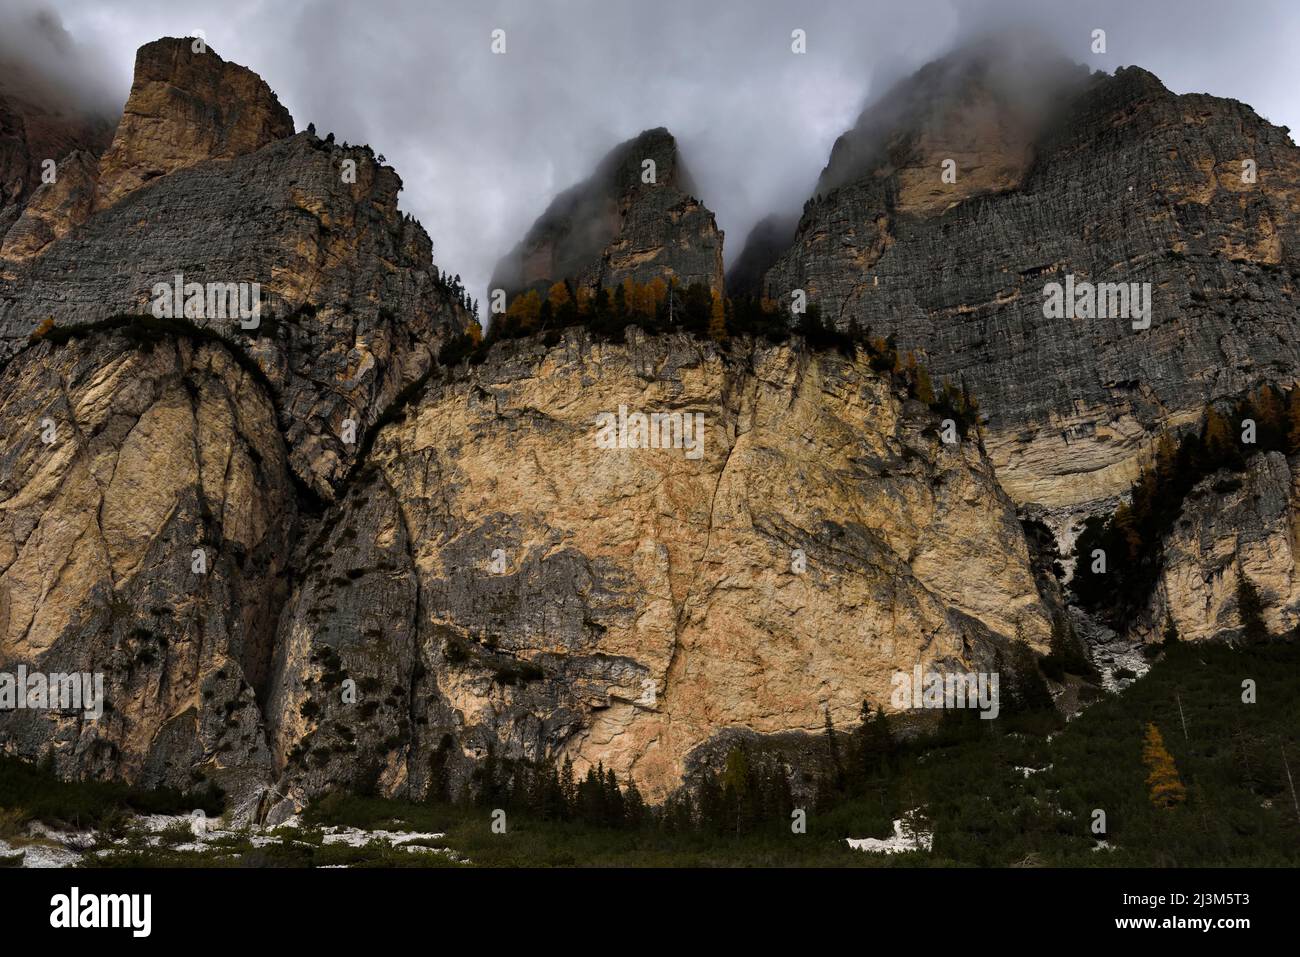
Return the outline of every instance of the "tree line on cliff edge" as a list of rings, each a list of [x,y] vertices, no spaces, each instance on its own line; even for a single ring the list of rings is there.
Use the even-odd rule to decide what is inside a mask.
[[[558,344],[563,328],[581,327],[603,342],[624,342],[627,326],[635,325],[650,335],[680,332],[725,345],[732,337],[760,339],[779,344],[798,334],[815,351],[837,351],[849,357],[863,351],[874,371],[889,375],[895,385],[945,419],[952,419],[962,437],[979,430],[980,406],[964,381],[936,383],[915,352],[900,353],[893,336],[879,337],[853,323],[844,331],[824,323],[819,305],[813,302],[791,323],[791,314],[771,299],[750,296],[726,297],[700,283],[683,286],[659,278],[644,284],[628,279],[612,288],[593,289],[566,281],[553,283],[545,295],[534,289],[513,298],[505,312],[495,317],[486,337],[476,324],[467,332],[446,342],[438,358],[443,367],[484,362],[493,344],[538,335],[546,346]]]

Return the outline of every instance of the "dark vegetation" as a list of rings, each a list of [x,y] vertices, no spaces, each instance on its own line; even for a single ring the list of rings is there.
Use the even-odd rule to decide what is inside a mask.
[[[412,803],[334,794],[314,804],[306,816],[307,823],[378,827],[404,826],[445,832],[447,844],[480,866],[712,866],[1296,866],[1300,861],[1300,809],[1295,805],[1286,769],[1297,772],[1300,729],[1293,720],[1293,702],[1300,693],[1300,644],[1293,640],[1248,648],[1178,644],[1166,650],[1147,675],[1120,695],[1107,696],[1068,723],[1040,705],[1018,705],[1005,719],[982,721],[971,712],[948,712],[930,732],[909,739],[894,733],[895,718],[879,719],[874,713],[849,735],[837,731],[820,776],[833,785],[817,802],[795,802],[807,810],[807,833],[793,833],[785,793],[764,774],[776,761],[756,749],[733,749],[719,775],[703,778],[690,800],[691,825],[681,798],[657,809],[639,808],[628,787],[615,796],[607,773],[592,772],[577,788],[585,796],[566,815],[552,797],[549,807],[497,793],[497,801]],[[933,832],[933,851],[884,856],[850,850],[844,837],[888,836],[892,822],[919,808],[918,823]],[[1174,807],[1154,802],[1143,760],[1144,735],[1152,723],[1159,728],[1188,798]],[[1249,676],[1259,684],[1258,705],[1241,702],[1241,681]],[[507,807],[507,834],[491,832],[492,807]],[[524,780],[497,762],[498,781]],[[1105,813],[1104,833],[1093,832],[1097,809]]]
[[[1300,387],[1285,391],[1266,384],[1230,406],[1208,408],[1198,429],[1187,432],[1177,441],[1167,433],[1158,440],[1153,459],[1132,486],[1127,503],[1121,504],[1109,518],[1090,517],[1075,544],[1077,563],[1072,586],[1082,606],[1113,625],[1122,624],[1144,609],[1160,574],[1164,539],[1173,529],[1188,495],[1199,482],[1221,470],[1236,474],[1245,470],[1250,457],[1263,452],[1300,453]],[[1245,579],[1238,585],[1249,611],[1252,594],[1258,611],[1258,596],[1252,583]],[[1240,487],[1240,480],[1228,475],[1214,489],[1222,495]],[[1242,442],[1244,420],[1255,422],[1254,443]],[[1094,550],[1104,551],[1105,572],[1094,570]],[[1252,622],[1247,639],[1262,640],[1267,635]]]
[[[921,735],[903,736],[899,720],[864,707],[864,720],[848,734],[827,727],[819,799],[791,796],[778,757],[757,745],[733,748],[719,771],[703,777],[691,792],[655,809],[599,768],[574,781],[564,769],[494,760],[479,771],[479,796],[454,803],[437,794],[420,803],[334,793],[312,804],[298,829],[289,829],[268,847],[255,848],[245,834],[222,839],[202,852],[148,846],[131,838],[103,858],[86,860],[94,866],[445,866],[456,862],[446,856],[397,850],[378,840],[362,848],[323,844],[320,828],[333,825],[443,833],[436,842],[479,866],[635,865],[640,866],[1300,866],[1300,811],[1290,782],[1300,768],[1300,728],[1294,720],[1294,703],[1300,696],[1300,641],[1290,640],[1249,647],[1177,643],[1165,649],[1148,674],[1119,695],[1105,697],[1066,724],[1045,701],[1041,678],[1027,671],[1003,689],[1003,717],[984,722],[971,711],[949,711]],[[48,769],[0,758],[0,821],[19,819],[122,829],[126,810],[180,813],[201,805],[195,798],[143,793],[120,785],[56,782]],[[933,833],[933,849],[886,856],[851,850],[844,837],[884,837],[911,812],[915,825]],[[1157,801],[1144,760],[1144,739],[1155,725],[1169,755],[1164,774],[1175,777],[1186,798],[1176,803]],[[1248,678],[1257,684],[1257,704],[1242,703],[1242,682]],[[492,832],[492,810],[507,809],[506,834]],[[791,830],[793,806],[806,810],[806,834]],[[454,745],[447,739],[430,769],[438,780],[438,755],[445,761]],[[1104,832],[1093,831],[1099,809],[1105,816]]]
[[[278,405],[279,396],[276,389],[260,366],[235,342],[211,329],[200,327],[184,318],[158,318],[148,314],[117,314],[101,320],[64,326],[55,325],[52,320],[46,319],[30,336],[32,344],[43,341],[56,345],[62,345],[100,333],[118,332],[135,347],[147,353],[161,342],[177,339],[188,339],[196,343],[215,343],[224,346],[242,370],[248,373]]]
[[[476,318],[478,313],[478,302],[471,297],[465,289],[459,274],[444,273],[436,267],[434,267],[435,281],[439,289],[450,299],[454,301],[465,311]]]
[[[186,793],[173,789],[143,789],[112,782],[63,782],[54,777],[52,764],[48,759],[38,765],[7,756],[0,756],[0,808],[16,811],[23,820],[38,820],[48,824],[75,828],[111,828],[129,812],[145,814],[187,814],[200,807],[210,816],[218,815],[223,811],[224,796],[219,788],[210,782],[201,789]]]
[[[754,745],[735,745],[727,752],[722,768],[702,768],[690,789],[681,789],[659,807],[648,806],[633,781],[619,782],[613,772],[599,765],[576,778],[570,760],[534,762],[500,758],[490,744],[485,758],[459,793],[451,794],[447,759],[456,744],[446,735],[430,757],[430,802],[510,811],[538,821],[563,822],[581,821],[591,826],[672,834],[733,835],[788,829],[796,803],[789,770],[779,756]],[[850,733],[837,732],[827,713],[821,770],[806,774],[799,788],[823,810],[866,796],[879,797],[902,766],[933,747],[967,740],[988,725],[968,710],[946,711],[935,728],[920,737],[899,734],[884,711],[863,701],[859,725]],[[1043,734],[1061,724],[1033,652],[1022,642],[1015,647],[1009,667],[999,664],[1002,725]],[[1079,672],[1093,668],[1078,647],[1084,663]]]

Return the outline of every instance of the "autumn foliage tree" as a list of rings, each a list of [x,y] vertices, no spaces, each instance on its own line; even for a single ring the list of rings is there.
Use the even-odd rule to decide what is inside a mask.
[[[682,333],[725,345],[737,337],[777,343],[798,334],[813,351],[838,351],[849,358],[862,356],[874,370],[888,376],[897,390],[926,405],[941,418],[953,418],[962,437],[979,434],[980,409],[966,382],[936,384],[914,351],[901,355],[893,336],[876,336],[851,324],[848,331],[823,322],[818,304],[812,301],[798,317],[775,299],[748,296],[731,298],[703,283],[684,284],[674,275],[640,282],[629,277],[614,286],[588,285],[565,280],[515,294],[502,314],[494,315],[487,336],[467,334],[448,340],[438,356],[442,365],[483,362],[494,343],[538,335],[548,345],[558,342],[562,329],[579,325],[602,341],[622,342],[628,327],[637,326],[647,334]]]
[[[1154,807],[1165,809],[1172,809],[1186,800],[1186,790],[1180,778],[1172,756],[1165,746],[1162,735],[1154,723],[1148,723],[1143,752],[1143,760],[1148,770],[1147,783],[1149,798]]]
[[[723,297],[714,291],[712,298],[712,302],[710,310],[710,319],[708,331],[709,337],[716,342],[725,342],[728,336]]]
[[[52,316],[43,320],[30,335],[30,341],[35,342],[46,336],[55,326],[55,322]]]

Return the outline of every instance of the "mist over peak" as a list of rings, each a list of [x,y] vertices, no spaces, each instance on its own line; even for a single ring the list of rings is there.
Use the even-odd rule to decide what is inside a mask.
[[[1283,23],[1296,16],[1289,4],[1262,3],[1251,16],[1225,18],[1209,3],[1101,1],[1087,5],[1006,0],[842,4],[813,0],[795,10],[776,0],[711,4],[666,0],[650,15],[636,7],[581,0],[556,9],[529,2],[388,5],[383,16],[363,15],[341,0],[279,5],[233,0],[219,8],[198,0],[138,4],[107,12],[93,0],[24,1],[4,14],[1,49],[27,44],[56,59],[60,47],[27,20],[18,32],[7,26],[20,13],[51,10],[96,69],[68,68],[99,83],[115,112],[125,100],[135,49],[163,34],[187,35],[200,27],[225,58],[259,72],[297,119],[351,142],[368,142],[403,173],[403,207],[427,226],[445,267],[461,275],[476,297],[485,297],[492,269],[560,190],[587,177],[610,146],[660,124],[673,131],[697,181],[698,193],[731,239],[725,254],[734,263],[752,226],[768,214],[795,214],[814,190],[834,143],[885,89],[973,37],[1033,29],[1059,46],[1067,58],[1109,72],[1125,64],[1141,64],[1177,92],[1209,92],[1243,99],[1275,122],[1298,124],[1294,92],[1300,85]],[[1091,54],[1091,32],[1106,29],[1108,53]],[[507,54],[491,54],[492,30],[506,31]],[[798,27],[807,35],[807,53],[792,53],[791,32]]]
[[[60,15],[52,9],[19,0],[0,9],[0,90],[8,99],[54,112],[81,114],[114,121],[121,108],[121,102],[105,81],[110,74],[101,49],[82,42],[67,30]]]
[[[853,127],[836,141],[831,157],[818,182],[817,193],[828,192],[888,161],[890,149],[908,140],[928,139],[949,145],[955,151],[972,148],[980,138],[1015,141],[1022,149],[1055,107],[1089,78],[1090,69],[1069,59],[1053,41],[1030,27],[1006,32],[987,33],[966,42],[895,83],[864,110]]]

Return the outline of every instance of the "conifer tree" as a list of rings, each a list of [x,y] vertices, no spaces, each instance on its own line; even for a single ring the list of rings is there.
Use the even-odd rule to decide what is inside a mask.
[[[728,333],[722,297],[715,291],[712,295],[712,302],[710,312],[710,321],[708,329],[708,336],[717,343],[725,342],[728,337]]]
[[[1053,616],[1050,644],[1051,655],[1065,671],[1094,682],[1100,680],[1100,675],[1070,623],[1062,614],[1056,612]]]
[[[722,789],[712,769],[706,769],[700,776],[700,782],[698,788],[698,814],[700,829],[706,832],[725,833],[728,823],[724,804]]]
[[[1257,424],[1259,444],[1264,448],[1273,449],[1280,448],[1287,431],[1285,408],[1281,397],[1271,385],[1263,383],[1249,399],[1249,411]]]
[[[843,791],[845,782],[845,774],[828,705],[825,709],[825,734],[830,765],[830,771],[829,780],[836,791]]]
[[[1287,423],[1288,427],[1287,440],[1287,454],[1294,454],[1300,451],[1300,386],[1294,386],[1288,394],[1287,409]]]
[[[1179,633],[1176,625],[1171,615],[1167,611],[1162,636],[1163,644],[1167,648],[1177,644],[1180,639]]]
[[[1054,709],[1054,700],[1039,669],[1036,656],[1026,641],[1018,640],[1013,643],[1012,657],[1014,698],[1015,705],[1023,713],[1045,712]]]
[[[1176,470],[1177,446],[1170,432],[1163,432],[1157,441],[1154,459],[1154,469],[1158,486],[1163,487],[1167,486],[1174,477]]]
[[[1257,588],[1242,571],[1238,568],[1237,595],[1238,614],[1242,625],[1244,641],[1249,644],[1257,644],[1269,640],[1269,634],[1263,619],[1263,603]]]
[[[585,824],[602,824],[605,817],[603,781],[603,764],[599,767],[588,767],[587,773],[578,787],[577,815]]]
[[[1224,467],[1230,467],[1236,463],[1240,449],[1227,418],[1211,406],[1207,411],[1205,429],[1202,442],[1204,465],[1207,471]]]
[[[626,825],[632,829],[640,829],[649,819],[650,812],[634,780],[629,777],[628,785],[625,790],[624,803]]]
[[[893,751],[893,740],[887,717],[882,708],[873,710],[869,701],[864,700],[860,714],[861,722],[857,731],[857,761],[860,777],[868,779],[888,771]]]
[[[566,756],[559,777],[559,784],[562,798],[566,811],[566,817],[570,817],[577,800],[577,791],[575,783],[572,759]]]
[[[449,758],[455,744],[450,734],[443,734],[438,745],[430,754],[429,761],[430,767],[428,799],[431,803],[441,803],[450,800],[450,777]]]
[[[734,746],[728,753],[722,779],[723,799],[729,819],[734,822],[734,832],[738,837],[748,822],[746,811],[752,797],[751,788],[752,780],[750,764],[745,749],[740,746]]]
[[[931,377],[924,365],[918,364],[916,371],[916,384],[915,388],[916,398],[921,402],[927,405],[934,405],[936,398]]]
[[[1150,802],[1157,808],[1172,809],[1186,800],[1186,790],[1180,778],[1172,756],[1165,746],[1162,735],[1154,723],[1149,723],[1143,750],[1143,760],[1148,770],[1147,783]]]
[[[604,824],[611,827],[620,827],[625,824],[624,799],[613,770],[609,768],[605,773],[603,790]]]
[[[493,743],[489,741],[485,760],[477,772],[480,786],[478,790],[478,797],[480,806],[490,807],[494,806],[500,795],[500,786],[498,778],[498,764]]]

